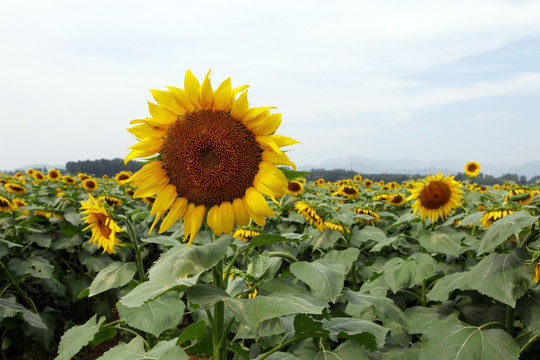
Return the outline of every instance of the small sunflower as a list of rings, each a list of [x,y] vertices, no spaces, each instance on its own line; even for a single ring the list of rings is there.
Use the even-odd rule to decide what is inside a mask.
[[[481,226],[487,228],[491,226],[494,222],[508,215],[517,211],[518,210],[516,210],[512,208],[495,208],[486,210],[481,219]]]
[[[338,193],[348,198],[348,199],[352,199],[356,197],[360,194],[360,192],[355,186],[347,185],[342,185],[338,191]]]
[[[26,172],[28,175],[33,177],[34,172],[35,170],[31,168],[28,168]]]
[[[369,179],[365,179],[364,178],[363,183],[365,187],[369,187],[373,186],[373,181],[372,181]]]
[[[298,181],[292,180],[293,181],[289,181],[287,186],[287,190],[286,190],[288,194],[295,196],[301,195],[304,191],[304,187],[302,183]]]
[[[120,207],[122,203],[121,199],[118,198],[114,196],[106,195],[102,195],[104,196],[99,196],[97,200],[100,203],[105,203],[112,207]]]
[[[363,181],[362,180],[362,176],[358,174],[356,175],[354,175],[354,181],[359,182]]]
[[[98,203],[98,201],[89,194],[88,202],[81,202],[81,213],[87,215],[83,220],[89,225],[84,230],[91,229],[92,233],[91,242],[98,245],[98,249],[103,247],[103,253],[107,252],[107,253],[112,254],[116,253],[116,247],[123,246],[120,241],[116,236],[117,233],[123,231],[115,222],[114,220],[107,210]]]
[[[386,201],[388,203],[395,206],[399,206],[403,205],[406,201],[404,196],[401,194],[397,193],[390,196]]]
[[[305,219],[309,221],[311,225],[314,225],[320,232],[324,231],[326,227],[324,220],[320,214],[318,213],[316,209],[307,203],[302,201],[295,202],[294,208],[297,210],[298,214],[303,215]]]
[[[25,200],[18,198],[14,198],[12,202],[14,206],[18,207],[16,208],[22,207],[27,205],[27,202]]]
[[[150,232],[164,214],[168,212],[159,229],[159,233],[166,231],[180,218],[184,218],[184,239],[189,245],[198,232],[204,220],[216,235],[232,233],[235,223],[244,227],[252,218],[258,226],[265,226],[267,216],[275,216],[263,195],[273,198],[284,196],[288,182],[287,177],[275,166],[282,165],[296,166],[280,148],[298,142],[290,138],[275,133],[281,122],[281,114],[270,114],[271,107],[249,107],[245,85],[232,89],[230,79],[225,80],[214,92],[211,85],[208,72],[201,85],[189,69],[185,74],[184,89],[168,87],[169,91],[151,90],[153,96],[158,104],[149,103],[151,118],[132,120],[131,124],[138,124],[127,129],[140,140],[125,159],[126,163],[135,158],[153,157],[126,182],[137,188],[134,197],[139,198],[158,194],[150,213],[156,216]]]
[[[363,215],[367,215],[371,217],[370,219],[365,219],[361,217],[357,217],[357,221],[368,224],[374,224],[380,220],[380,215],[373,210],[368,208],[356,208],[353,210],[355,214]]]
[[[41,172],[42,171],[34,170],[32,174],[33,178],[39,182],[43,182],[46,178],[46,176]]]
[[[98,184],[97,183],[94,179],[90,178],[86,178],[86,179],[82,181],[82,185],[85,190],[88,191],[94,191],[98,188]]]
[[[320,178],[316,180],[315,183],[315,184],[321,186],[325,186],[326,184],[326,180],[325,182],[324,178]]]
[[[27,191],[25,187],[19,184],[15,183],[6,183],[5,185],[4,183],[4,188],[11,193],[22,194],[26,193]]]
[[[501,188],[500,184],[494,184],[492,187],[493,190],[500,190]]]
[[[66,175],[62,176],[62,182],[66,184],[75,184],[77,180],[73,177],[69,175]]]
[[[35,210],[34,213],[34,215],[42,216],[48,218],[55,218],[61,220],[64,218],[62,214],[60,212],[49,210]]]
[[[58,170],[54,169],[49,170],[49,171],[47,176],[49,180],[56,181],[60,179],[61,178],[61,174]]]
[[[4,197],[0,196],[0,212],[8,211],[12,211],[14,209],[13,205],[9,199]]]
[[[127,180],[131,178],[132,175],[133,177],[133,172],[129,171],[121,171],[115,175],[115,178],[114,178],[117,183],[122,183]]]
[[[126,188],[124,192],[126,196],[127,195],[128,196],[133,197],[134,193],[135,193],[134,189],[130,188]]]
[[[442,171],[437,175],[430,175],[423,180],[415,183],[415,189],[410,190],[412,194],[406,200],[415,200],[413,207],[413,213],[418,213],[423,220],[429,218],[432,223],[441,218],[445,219],[452,210],[461,205],[462,191],[459,187],[462,186],[455,180],[453,176],[443,176]]]
[[[256,230],[242,228],[238,228],[233,234],[232,238],[237,238],[243,240],[247,242],[251,241],[254,237],[261,234],[261,232]]]
[[[469,161],[471,162],[466,163],[464,167],[465,173],[467,175],[472,178],[478,176],[480,172],[480,164],[474,161]]]

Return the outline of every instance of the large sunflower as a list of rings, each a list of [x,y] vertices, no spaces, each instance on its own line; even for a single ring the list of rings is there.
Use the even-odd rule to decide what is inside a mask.
[[[465,174],[471,177],[477,177],[480,172],[480,164],[476,162],[472,161],[469,162],[464,165]]]
[[[150,232],[163,215],[168,211],[159,228],[159,233],[166,231],[180,218],[184,218],[184,239],[191,243],[206,217],[206,222],[216,235],[233,232],[234,224],[247,225],[251,219],[260,226],[265,225],[265,218],[274,214],[263,195],[276,198],[285,194],[288,180],[275,165],[295,165],[280,148],[298,142],[290,138],[274,134],[281,122],[281,113],[270,114],[271,107],[249,107],[245,85],[232,89],[230,79],[224,80],[216,90],[212,89],[208,71],[201,85],[192,72],[187,70],[184,82],[185,89],[168,87],[169,91],[150,90],[157,104],[149,103],[150,118],[132,120],[131,124],[138,124],[127,129],[141,141],[131,147],[131,151],[125,159],[126,163],[135,158],[152,157],[141,169],[125,182],[137,187],[134,197],[140,198],[158,194],[150,214],[157,214]]]
[[[116,237],[116,233],[123,231],[115,222],[111,215],[109,213],[92,195],[88,194],[89,198],[87,202],[81,202],[81,213],[87,215],[83,220],[89,225],[83,230],[91,229],[92,233],[91,242],[98,245],[98,249],[102,247],[104,253],[114,254],[116,251],[116,247],[121,246],[120,240]]]
[[[415,183],[415,188],[411,190],[411,194],[406,200],[416,200],[413,205],[413,213],[418,213],[424,221],[428,217],[432,223],[436,221],[440,218],[446,218],[452,210],[461,205],[462,191],[459,187],[462,186],[455,180],[453,176],[443,176],[442,172],[437,175],[429,175],[423,180]]]

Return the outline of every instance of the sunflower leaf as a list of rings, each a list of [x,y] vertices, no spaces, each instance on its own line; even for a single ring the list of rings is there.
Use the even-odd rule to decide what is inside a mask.
[[[301,177],[304,177],[312,173],[309,171],[298,171],[287,169],[282,167],[278,167],[279,170],[281,170],[289,182],[290,181],[291,181]]]
[[[479,246],[478,253],[480,255],[493,249],[508,239],[511,235],[519,233],[523,229],[535,223],[540,217],[540,216],[533,217],[526,211],[519,211],[508,215],[494,222],[484,236]]]

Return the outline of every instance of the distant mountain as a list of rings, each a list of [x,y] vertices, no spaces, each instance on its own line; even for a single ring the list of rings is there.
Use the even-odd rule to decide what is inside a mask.
[[[386,173],[403,174],[415,174],[424,175],[438,173],[442,171],[445,175],[449,174],[453,175],[464,171],[464,162],[455,160],[445,159],[427,162],[413,159],[394,159],[390,160],[380,159],[371,159],[359,156],[352,156],[345,158],[340,158],[326,159],[317,165],[309,164],[297,166],[301,170],[307,170],[320,168],[328,170],[341,168],[368,174]],[[536,175],[540,175],[540,161],[529,162],[516,166],[511,166],[481,163],[481,172],[486,175],[491,175],[498,177],[504,174],[511,174],[524,175],[530,178]]]
[[[18,167],[14,169],[11,170],[14,171],[25,171],[30,168],[35,169],[42,169],[44,168],[48,170],[53,169],[61,170],[65,169],[65,164],[59,164],[55,165],[47,164],[41,163],[43,164],[35,164]]]

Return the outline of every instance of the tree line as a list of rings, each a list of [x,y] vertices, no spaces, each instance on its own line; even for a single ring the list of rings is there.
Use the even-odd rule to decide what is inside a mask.
[[[113,176],[122,171],[130,171],[135,172],[142,168],[140,164],[134,161],[130,161],[127,165],[124,165],[124,161],[119,158],[113,159],[86,160],[72,161],[66,162],[66,171],[73,174],[80,173],[84,173],[95,176],[100,177],[104,175]]]
[[[371,174],[363,173],[351,170],[341,169],[334,169],[330,170],[322,169],[310,169],[311,173],[305,176],[307,181],[315,181],[320,178],[333,182],[345,179],[353,179],[355,175],[360,174],[364,179],[366,178],[376,182],[383,180],[386,183],[396,181],[394,182],[401,183],[410,180],[417,180],[425,177],[425,175],[415,174],[401,174],[387,173]],[[512,182],[524,185],[536,182],[536,181],[540,180],[540,175],[535,176],[528,180],[526,176],[514,174],[505,174],[499,177],[495,177],[491,175],[486,175],[481,173],[471,181],[481,185],[487,185],[502,184],[506,182]],[[468,176],[461,172],[459,172],[454,179],[459,181],[468,179]]]

